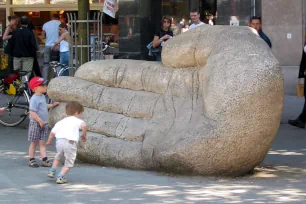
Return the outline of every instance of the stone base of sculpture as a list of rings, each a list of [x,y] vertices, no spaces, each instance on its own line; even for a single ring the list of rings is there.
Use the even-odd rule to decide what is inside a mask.
[[[280,66],[265,42],[246,27],[208,26],[204,25],[180,35],[167,42],[163,48],[162,57],[163,63],[131,60],[107,60],[90,62],[85,64],[76,72],[75,77],[58,77],[50,82],[48,93],[53,100],[62,102],[60,106],[50,111],[50,126],[65,116],[65,102],[72,100],[78,101],[85,106],[84,119],[88,123],[89,130],[87,143],[80,142],[78,153],[79,158],[90,163],[135,169],[158,170],[187,174],[227,176],[236,176],[245,174],[261,163],[265,157],[279,128],[284,96],[283,89],[283,78]]]

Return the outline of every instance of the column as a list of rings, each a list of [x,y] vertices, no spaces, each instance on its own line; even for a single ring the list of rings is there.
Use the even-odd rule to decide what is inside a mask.
[[[155,4],[151,2],[157,2],[161,0],[137,0],[133,1],[125,0],[120,0],[119,3],[119,56],[115,56],[115,58],[124,59],[148,59],[148,51],[146,45],[152,40],[155,29],[154,17],[152,18],[153,9],[150,7]],[[159,8],[160,10],[161,5],[160,3]]]
[[[12,11],[11,7],[12,3],[12,0],[6,0],[6,24],[7,26],[9,22],[8,21],[8,16],[11,16],[13,12]]]
[[[190,2],[190,10],[193,9],[199,9],[200,5],[200,1],[199,3],[200,0],[189,0]]]

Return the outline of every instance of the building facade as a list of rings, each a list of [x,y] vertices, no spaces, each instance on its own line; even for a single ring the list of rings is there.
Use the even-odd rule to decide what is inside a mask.
[[[181,29],[179,26],[183,20],[187,25],[189,22],[189,10],[195,8],[199,10],[203,21],[207,20],[207,15],[213,15],[215,25],[230,25],[232,21],[238,22],[239,26],[247,26],[251,16],[262,16],[263,30],[271,40],[273,45],[272,50],[275,55],[283,66],[295,66],[299,65],[305,38],[306,0],[202,0],[118,0],[119,8],[116,21],[109,21],[110,25],[103,25],[103,32],[114,36],[113,40],[119,44],[119,53],[116,54],[115,58],[155,60],[148,56],[147,44],[151,42],[156,31],[160,26],[160,20],[163,15],[170,15],[173,19],[173,28],[175,34],[179,34]],[[37,27],[38,34],[43,23],[49,20],[52,13],[56,12],[61,13],[62,11],[69,12],[77,12],[77,0],[0,0],[0,21],[3,33],[6,26],[6,17],[13,14],[24,15],[30,15]],[[92,11],[102,11],[103,0],[90,0]],[[40,16],[34,16],[38,11]]]
[[[149,59],[147,55],[148,52],[146,46],[153,38],[153,34],[160,26],[160,20],[163,15],[167,15],[171,16],[177,25],[183,17],[188,22],[190,9],[194,8],[198,8],[204,21],[207,14],[213,14],[215,17],[215,24],[220,25],[230,25],[231,20],[238,20],[240,26],[247,26],[251,16],[262,16],[263,31],[268,35],[271,40],[273,45],[272,50],[275,55],[283,66],[295,66],[299,65],[301,59],[302,49],[304,44],[305,16],[306,7],[305,0],[208,0],[119,0],[119,28],[120,54],[117,58]]]

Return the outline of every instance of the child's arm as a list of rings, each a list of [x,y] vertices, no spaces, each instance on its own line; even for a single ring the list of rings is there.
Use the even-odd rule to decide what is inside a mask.
[[[52,103],[54,104],[47,104],[48,109],[51,109],[59,105],[61,103],[57,102]]]
[[[81,127],[82,133],[82,138],[85,143],[87,139],[87,127],[86,123],[82,123]]]
[[[32,119],[34,119],[38,124],[39,122],[39,124],[42,128],[45,124],[45,123],[38,115],[35,111],[30,110],[29,113]]]
[[[52,145],[52,141],[55,135],[55,133],[51,132],[50,134],[47,142],[46,145]]]

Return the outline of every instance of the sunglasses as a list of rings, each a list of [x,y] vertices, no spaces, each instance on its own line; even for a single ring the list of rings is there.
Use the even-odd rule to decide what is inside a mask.
[[[163,21],[163,23],[167,23],[170,24],[170,21]]]

